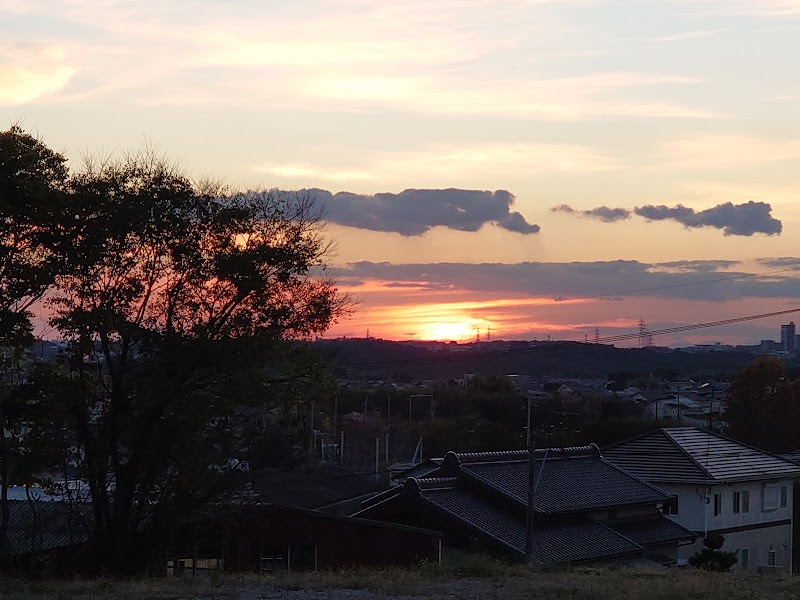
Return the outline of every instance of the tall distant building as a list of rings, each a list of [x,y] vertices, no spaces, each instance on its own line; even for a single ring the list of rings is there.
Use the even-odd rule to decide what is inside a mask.
[[[789,324],[781,325],[781,349],[789,353],[794,353],[797,349],[797,337],[795,324],[792,320]]]

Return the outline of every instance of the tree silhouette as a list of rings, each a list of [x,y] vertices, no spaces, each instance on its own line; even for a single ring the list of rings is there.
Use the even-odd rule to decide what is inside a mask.
[[[32,342],[31,307],[40,300],[55,277],[59,261],[57,250],[59,232],[55,218],[62,204],[67,177],[64,157],[48,148],[43,142],[15,125],[0,134],[0,516],[0,551],[6,550],[9,519],[8,491],[12,474],[12,463],[19,460],[19,453],[13,449],[19,446],[18,432],[20,413],[8,404],[16,387],[24,378],[26,351]]]
[[[788,380],[783,362],[775,357],[761,357],[743,370],[737,377],[728,391],[728,406],[726,414],[730,427],[730,434],[738,440],[772,452],[785,452],[796,450],[800,436],[800,382]]]

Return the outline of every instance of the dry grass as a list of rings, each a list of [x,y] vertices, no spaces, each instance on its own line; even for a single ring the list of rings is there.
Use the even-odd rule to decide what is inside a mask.
[[[216,600],[251,600],[281,598],[299,600],[350,599],[369,600],[389,597],[494,599],[534,598],[545,600],[602,600],[622,598],[637,600],[682,600],[687,599],[730,600],[765,598],[777,600],[800,599],[800,578],[761,576],[753,574],[719,574],[691,571],[656,571],[604,568],[578,568],[566,570],[535,570],[483,559],[465,563],[453,568],[426,566],[416,570],[373,570],[283,574],[260,577],[252,575],[221,575],[199,578],[140,579],[124,581],[96,580],[61,581],[27,581],[16,579],[0,579],[0,597],[4,600],[112,600],[177,600],[181,599]]]

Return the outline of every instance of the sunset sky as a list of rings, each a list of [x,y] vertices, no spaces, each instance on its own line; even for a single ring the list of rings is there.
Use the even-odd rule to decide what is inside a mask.
[[[17,122],[79,165],[82,156],[153,144],[181,162],[193,177],[215,176],[237,187],[308,190],[326,204],[329,235],[336,241],[335,275],[360,304],[353,317],[336,325],[327,335],[470,341],[491,327],[492,339],[583,339],[635,331],[640,317],[653,329],[800,307],[800,0],[309,0],[292,2],[269,0],[0,0],[0,129]],[[775,337],[789,316],[656,340],[661,344],[746,343]]]

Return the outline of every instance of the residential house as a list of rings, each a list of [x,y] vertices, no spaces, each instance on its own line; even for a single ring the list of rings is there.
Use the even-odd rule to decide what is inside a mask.
[[[8,544],[5,551],[0,547],[0,571],[25,572],[33,574],[62,575],[72,574],[81,566],[92,525],[91,506],[84,502],[74,502],[26,499],[26,500],[8,500],[9,515]]]
[[[701,536],[715,532],[726,537],[723,549],[737,552],[739,568],[781,567],[789,570],[792,564],[792,484],[795,477],[800,476],[800,467],[788,461],[711,432],[692,427],[662,429],[615,445],[604,450],[604,457],[610,462],[674,495],[676,501],[664,512],[675,522]],[[679,547],[679,557],[686,559],[703,546],[699,539],[694,545]]]
[[[679,544],[694,542],[694,534],[662,516],[659,508],[672,500],[670,494],[629,474],[606,460],[595,445],[585,447],[537,450],[535,458],[533,553],[538,563],[549,564],[601,561],[644,556],[668,564],[676,561]],[[438,468],[419,478],[410,478],[401,486],[390,489],[362,503],[363,509],[354,516],[405,524],[443,532],[445,551],[455,550],[489,552],[521,559],[525,557],[529,472],[528,451],[457,453],[449,452]]]
[[[381,568],[418,565],[422,562],[437,563],[441,555],[441,536],[439,532],[398,524],[327,514],[308,509],[257,502],[229,503],[209,508],[205,515],[174,540],[165,567],[168,575],[215,570],[242,572],[297,571],[370,566]]]

